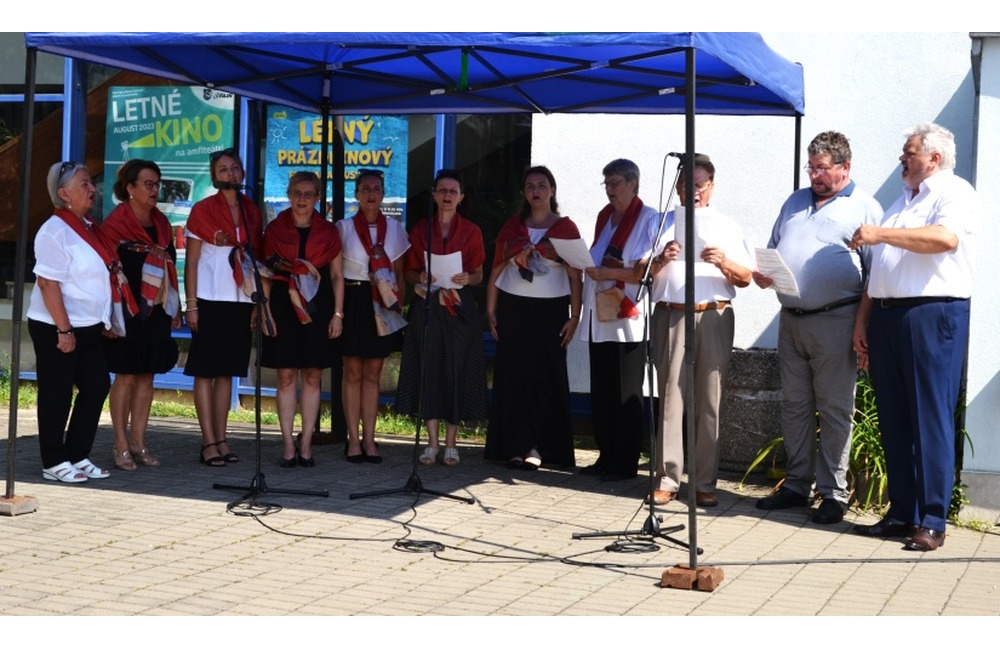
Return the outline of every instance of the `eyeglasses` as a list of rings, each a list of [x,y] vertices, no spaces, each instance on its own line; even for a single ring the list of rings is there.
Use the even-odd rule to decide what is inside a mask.
[[[145,180],[137,184],[141,184],[146,189],[150,191],[157,190],[160,188],[161,183],[158,181]]]
[[[213,163],[223,156],[227,156],[238,160],[239,156],[234,148],[227,148],[222,150],[216,151],[209,154],[210,162]]]
[[[841,166],[840,162],[830,167],[813,167],[806,165],[803,169],[807,175],[823,175],[827,174],[837,167]]]
[[[614,191],[621,185],[626,182],[624,179],[616,179],[612,180],[607,180],[601,183],[607,190]]]
[[[305,192],[294,190],[288,193],[290,198],[297,199],[301,199],[310,200],[315,199],[318,195],[318,193],[314,191],[305,191]]]

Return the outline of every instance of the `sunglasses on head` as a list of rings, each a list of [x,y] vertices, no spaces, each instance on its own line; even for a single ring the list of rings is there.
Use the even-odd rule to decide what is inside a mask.
[[[227,148],[222,150],[216,151],[209,154],[211,163],[215,162],[222,157],[225,156],[231,157],[238,160],[238,154],[234,148]]]
[[[60,167],[59,172],[57,176],[57,181],[62,179],[66,172],[77,168],[78,167],[83,166],[79,163],[74,161],[67,161],[62,163]]]

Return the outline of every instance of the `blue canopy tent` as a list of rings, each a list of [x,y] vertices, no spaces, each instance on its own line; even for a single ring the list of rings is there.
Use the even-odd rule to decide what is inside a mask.
[[[372,113],[419,114],[539,112],[544,113],[680,114],[686,115],[686,166],[694,166],[696,113],[731,115],[785,115],[795,117],[795,185],[798,180],[801,117],[805,110],[802,67],[779,56],[755,33],[348,33],[27,33],[25,137],[19,233],[26,233],[28,173],[31,151],[35,54],[41,51],[231,92],[249,98],[325,114]],[[12,497],[14,442],[26,237],[18,237],[14,307],[8,497]],[[691,510],[691,566],[696,566],[693,506]],[[688,303],[693,302],[693,269],[688,266]],[[694,195],[693,174],[687,174],[688,196]],[[688,313],[688,341],[693,341],[693,318]],[[693,351],[687,350],[687,366],[693,376]],[[688,431],[693,432],[693,410],[689,414]]]

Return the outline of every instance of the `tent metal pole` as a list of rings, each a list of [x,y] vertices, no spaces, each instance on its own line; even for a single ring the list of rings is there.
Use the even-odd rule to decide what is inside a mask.
[[[27,241],[28,217],[28,200],[30,183],[31,155],[33,147],[34,102],[37,52],[37,48],[27,48],[25,70],[25,106],[23,120],[21,157],[21,185],[15,260],[15,274],[12,319],[12,335],[9,415],[6,484],[5,498],[10,499],[14,498],[15,450],[18,416],[18,400],[20,372],[20,355]]]
[[[694,301],[695,267],[690,258],[686,258],[689,263],[685,264],[685,307],[684,324],[685,338],[684,363],[685,393],[684,397],[687,450],[686,462],[688,481],[688,524],[689,566],[691,570],[697,570],[697,523],[695,478],[697,474],[696,460],[695,383],[695,321],[693,307]],[[696,145],[695,141],[696,77],[695,48],[687,48],[685,55],[686,60],[685,71],[685,169],[685,191],[687,197],[695,197],[694,177]],[[694,219],[695,210],[693,205],[685,209],[686,229],[684,251],[693,251],[695,230]]]
[[[793,173],[793,192],[797,190],[800,186],[800,174],[803,166],[801,157],[802,137],[802,115],[797,113],[795,116],[794,154]]]

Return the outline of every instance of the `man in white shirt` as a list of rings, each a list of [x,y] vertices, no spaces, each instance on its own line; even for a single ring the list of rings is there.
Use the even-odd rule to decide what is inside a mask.
[[[946,523],[954,481],[955,417],[969,335],[969,300],[971,295],[973,240],[982,218],[983,204],[971,184],[954,175],[955,145],[953,133],[938,125],[923,123],[909,131],[901,157],[904,192],[888,210],[880,226],[866,225],[856,230],[851,246],[873,246],[871,275],[855,326],[854,345],[859,355],[868,354],[886,458],[890,507],[885,517],[875,525],[854,527],[858,534],[883,537],[909,537],[904,549],[932,552],[944,543]]]
[[[707,156],[699,154],[695,158],[694,178],[695,194],[691,202],[686,195],[684,170],[679,176],[677,190],[682,207],[667,215],[662,241],[668,242],[653,262],[652,300],[657,301],[651,324],[660,403],[660,416],[654,462],[658,486],[648,498],[661,506],[676,497],[684,467],[682,436],[684,401],[683,362],[685,347],[685,265],[693,261],[695,268],[695,403],[689,407],[696,409],[695,476],[689,476],[689,489],[695,489],[697,506],[714,507],[718,502],[715,492],[719,460],[718,444],[719,410],[734,339],[734,316],[731,304],[736,287],[747,287],[751,278],[751,260],[739,224],[710,205],[714,183],[715,167]],[[683,250],[684,209],[695,208],[695,249],[687,255]],[[650,239],[655,241],[658,219],[650,223]]]

